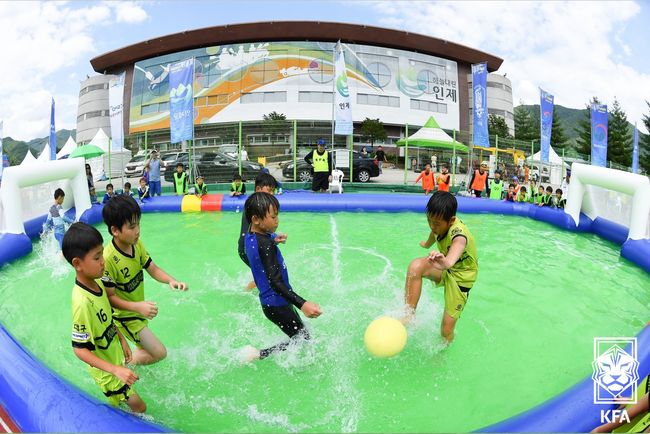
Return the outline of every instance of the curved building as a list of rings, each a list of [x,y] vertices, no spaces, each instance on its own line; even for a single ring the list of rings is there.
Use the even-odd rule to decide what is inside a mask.
[[[199,138],[208,136],[211,125],[241,121],[261,121],[264,115],[274,111],[285,115],[288,120],[329,122],[332,117],[333,83],[333,51],[337,41],[341,41],[345,55],[353,117],[355,127],[366,118],[378,118],[385,124],[389,137],[401,137],[404,124],[423,125],[432,114],[443,129],[469,131],[471,115],[470,94],[467,77],[472,63],[487,62],[488,71],[497,71],[503,59],[478,50],[444,40],[407,32],[354,24],[300,21],[252,23],[213,27],[178,33],[138,43],[92,58],[91,63],[95,71],[105,74],[116,74],[126,70],[124,124],[127,135],[144,132],[169,138],[169,72],[171,64],[194,57],[195,134]],[[507,111],[496,105],[493,109]]]
[[[94,137],[98,129],[102,128],[106,134],[110,134],[110,129],[108,93],[109,81],[114,76],[110,75],[96,75],[88,78],[81,82],[81,86],[79,95],[77,125],[76,130],[76,142],[79,144],[86,144]]]

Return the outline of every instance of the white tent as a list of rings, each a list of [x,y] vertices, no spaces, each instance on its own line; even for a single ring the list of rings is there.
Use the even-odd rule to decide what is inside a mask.
[[[32,151],[28,149],[28,150],[23,160],[20,164],[21,166],[24,165],[28,165],[32,164],[37,161],[37,160],[31,152]]]
[[[77,145],[72,136],[69,136],[69,137],[62,149],[56,154],[56,158],[59,159],[62,157],[66,156],[73,152],[77,147]]]
[[[101,127],[89,143],[98,147],[106,152],[103,156],[86,160],[90,164],[94,179],[99,180],[103,175],[113,177],[111,178],[123,176],[124,168],[131,158],[131,151],[127,149],[123,149],[119,151],[113,150],[110,151],[110,166],[109,163],[109,152],[110,140]],[[109,165],[111,173],[108,173]]]
[[[50,147],[48,143],[46,143],[43,149],[37,159],[38,162],[45,162],[50,160]]]
[[[554,151],[551,145],[549,148],[549,162],[545,163],[541,162],[541,150],[535,154],[527,158],[526,157],[526,162],[541,169],[542,173],[542,176],[548,176],[551,184],[559,185],[562,181],[563,175],[563,169],[571,167]],[[550,174],[548,169],[550,165]]]

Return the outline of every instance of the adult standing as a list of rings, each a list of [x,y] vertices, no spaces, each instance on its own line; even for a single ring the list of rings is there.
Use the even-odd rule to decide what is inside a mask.
[[[244,147],[242,147],[241,154],[241,160],[243,161],[247,161],[248,159],[248,153]]]
[[[562,194],[565,199],[568,198],[569,189],[570,185],[571,171],[567,170],[565,179],[562,181],[561,186]]]
[[[482,161],[478,170],[474,170],[472,177],[469,184],[468,191],[473,193],[479,199],[482,195],[483,191],[488,191],[489,195],[488,178],[488,161]]]
[[[331,173],[333,166],[331,153],[325,150],[325,140],[319,139],[316,150],[313,150],[305,156],[304,160],[309,164],[313,166],[313,170],[312,191],[317,192],[324,192],[328,190],[332,177]]]
[[[144,167],[149,169],[149,192],[151,197],[154,197],[156,195],[161,196],[160,164],[159,154],[157,150],[153,150],[149,159]]]
[[[383,173],[382,168],[384,162],[387,162],[385,153],[383,150],[382,146],[378,146],[375,156],[376,161],[377,159],[380,174]]]

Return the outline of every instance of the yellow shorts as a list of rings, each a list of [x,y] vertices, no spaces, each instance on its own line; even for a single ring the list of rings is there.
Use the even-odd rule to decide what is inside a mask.
[[[453,318],[457,320],[460,316],[467,302],[468,296],[468,292],[461,291],[459,286],[455,279],[450,274],[447,270],[443,270],[441,276],[440,282],[436,283],[436,286],[444,286],[445,312]]]
[[[135,344],[137,348],[142,348],[140,344],[140,334],[141,330],[148,326],[148,320],[144,319],[136,318],[128,318],[122,319],[118,318],[114,318],[116,326],[123,335],[129,340]]]
[[[126,402],[135,391],[133,388],[125,384],[115,376],[107,373],[96,368],[91,368],[90,371],[94,381],[97,383],[111,405],[116,407],[119,406],[120,402]]]

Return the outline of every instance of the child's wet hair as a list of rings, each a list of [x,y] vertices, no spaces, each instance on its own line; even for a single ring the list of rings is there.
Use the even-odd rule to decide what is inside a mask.
[[[275,178],[271,174],[262,172],[256,177],[255,182],[255,189],[261,189],[265,187],[268,187],[274,190],[277,188],[277,182]]]
[[[126,188],[131,189],[131,187],[132,187],[130,182],[126,182],[124,185],[124,188],[126,189],[128,189]]]
[[[520,191],[525,192],[527,192],[527,190],[525,186],[521,186],[520,189]]]
[[[254,216],[260,219],[264,219],[271,210],[271,208],[275,208],[275,210],[279,212],[280,206],[279,202],[275,196],[265,192],[256,192],[249,197],[246,201],[244,207],[245,216],[248,223],[250,224]]]
[[[563,193],[562,189],[558,188],[557,190],[556,188],[556,194],[561,194]]]
[[[103,240],[102,236],[98,230],[92,226],[81,222],[77,222],[72,224],[65,234],[62,241],[62,252],[68,263],[72,264],[72,260],[75,258],[83,259],[87,255],[89,251],[100,245],[103,245]]]
[[[108,191],[109,187],[110,189],[114,189],[114,187],[112,183],[108,183],[107,185],[106,183],[106,188]]]
[[[509,188],[515,188],[515,185],[512,183],[510,183],[509,186]]]
[[[126,224],[137,223],[141,217],[141,211],[139,206],[135,200],[129,195],[117,195],[119,196],[112,197],[105,205],[102,211],[102,215],[104,222],[107,226],[110,234],[112,226],[120,230]]]
[[[550,185],[546,187],[546,192],[553,193],[553,190],[552,185],[551,187]]]
[[[54,193],[54,199],[58,199],[60,197],[65,196],[65,195],[64,191],[60,188],[57,188]]]
[[[426,209],[427,218],[439,217],[449,222],[456,214],[457,208],[457,200],[451,193],[443,191],[435,191],[432,195],[427,204]]]
[[[233,177],[233,181],[239,181],[237,180],[241,181],[242,179],[241,175],[237,174],[236,173]]]

